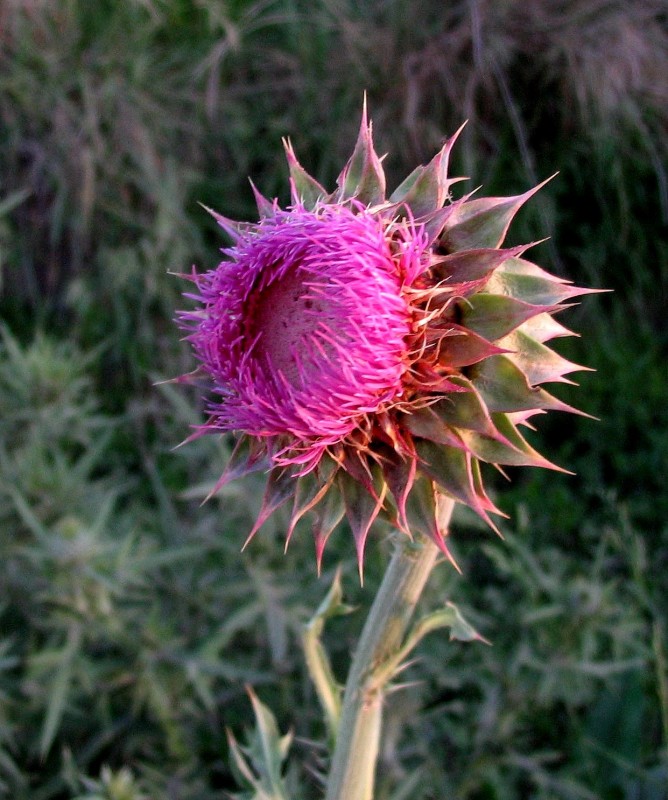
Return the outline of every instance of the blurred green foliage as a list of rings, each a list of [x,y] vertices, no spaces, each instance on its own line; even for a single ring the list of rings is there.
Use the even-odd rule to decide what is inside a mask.
[[[284,775],[293,800],[319,798],[326,734],[299,649],[300,629],[321,600],[338,561],[343,560],[346,599],[361,610],[329,624],[325,641],[340,679],[387,556],[383,530],[369,549],[366,585],[360,590],[344,529],[326,557],[324,579],[316,579],[308,530],[301,531],[284,557],[280,514],[242,554],[239,550],[259,501],[254,480],[234,484],[200,507],[229,454],[230,441],[207,438],[172,451],[201,416],[201,399],[191,390],[157,382],[193,367],[171,319],[184,287],[175,273],[213,266],[221,239],[196,201],[239,219],[254,215],[248,175],[267,196],[287,197],[279,137],[289,134],[305,167],[330,186],[354,142],[363,90],[368,92],[377,141],[394,180],[431,155],[443,138],[468,117],[453,167],[493,194],[512,194],[561,169],[516,223],[514,242],[550,237],[535,259],[579,283],[613,288],[616,294],[590,298],[563,320],[583,337],[563,343],[562,353],[599,371],[581,376],[582,388],[562,387],[561,396],[602,420],[547,418],[536,435],[552,458],[577,472],[577,477],[515,470],[512,484],[497,483],[498,501],[510,514],[500,543],[462,511],[453,543],[464,578],[444,564],[434,575],[426,606],[453,598],[494,647],[427,638],[407,678],[421,683],[392,696],[384,735],[378,800],[461,798],[465,800],[665,800],[668,796],[668,540],[667,223],[668,33],[661,1],[421,0],[127,0],[6,0],[0,4],[0,502],[0,797],[16,800],[213,800],[237,791],[225,728],[242,741],[253,720],[246,684],[275,712],[278,730],[295,732]]]

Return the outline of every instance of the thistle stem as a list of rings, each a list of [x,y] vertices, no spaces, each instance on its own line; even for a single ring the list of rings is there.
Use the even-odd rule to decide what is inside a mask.
[[[375,771],[379,748],[383,706],[387,677],[381,682],[375,672],[400,650],[415,608],[431,572],[439,552],[435,544],[425,538],[412,542],[405,537],[397,538],[394,553],[365,623],[350,669],[345,689],[335,748],[327,787],[326,800],[373,800]],[[443,526],[448,524],[452,508],[442,510],[440,521]]]

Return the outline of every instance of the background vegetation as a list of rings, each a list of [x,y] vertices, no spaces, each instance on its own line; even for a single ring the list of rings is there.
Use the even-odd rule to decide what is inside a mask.
[[[255,483],[233,485],[202,507],[199,501],[225,464],[230,442],[212,438],[172,451],[201,415],[200,397],[185,388],[154,383],[192,368],[172,320],[185,286],[170,273],[213,266],[222,240],[196,201],[239,219],[254,216],[248,174],[266,195],[287,199],[280,136],[290,135],[302,162],[329,186],[353,146],[363,90],[368,91],[378,144],[394,180],[431,156],[445,136],[469,118],[453,166],[491,194],[516,194],[558,169],[562,170],[518,219],[513,241],[552,237],[535,255],[545,266],[582,284],[614,288],[615,294],[590,298],[563,319],[583,336],[563,343],[564,354],[597,369],[560,395],[601,419],[547,419],[534,439],[578,477],[518,471],[497,497],[510,516],[499,542],[462,512],[454,543],[464,578],[444,565],[435,574],[427,603],[455,600],[494,646],[451,643],[436,634],[425,642],[407,678],[420,683],[393,696],[385,733],[378,800],[657,799],[668,797],[668,558],[667,221],[668,32],[662,0],[451,0],[124,0],[1,0],[0,5],[0,457],[0,797],[16,800],[222,799],[237,786],[229,768],[226,726],[242,739],[253,718],[244,686],[249,683],[296,738],[286,770],[294,799],[320,798],[324,731],[299,650],[299,629],[321,599],[338,562],[344,562],[344,592],[360,611],[332,622],[326,638],[340,677],[387,552],[382,530],[370,546],[365,591],[357,586],[350,542],[342,529],[325,559],[325,576],[316,578],[308,529],[282,554],[280,518],[267,526],[243,555],[238,552],[259,499]]]

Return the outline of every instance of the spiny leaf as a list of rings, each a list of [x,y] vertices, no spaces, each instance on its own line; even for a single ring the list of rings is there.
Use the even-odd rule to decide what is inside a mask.
[[[500,269],[500,273],[511,275],[524,276],[530,276],[538,278],[542,278],[558,284],[569,285],[573,283],[569,280],[550,273],[536,264],[525,259],[517,257],[506,261]],[[543,242],[536,242],[537,245]]]
[[[335,482],[326,494],[323,502],[314,513],[313,532],[316,554],[316,562],[318,575],[320,575],[324,550],[328,539],[332,532],[344,517],[345,511],[345,503],[337,482]]]
[[[490,411],[511,412],[535,409],[560,410],[588,416],[560,401],[541,388],[531,386],[522,370],[507,356],[499,355],[487,359],[471,367],[469,376],[472,383],[482,396]]]
[[[497,431],[501,434],[493,438],[482,435],[472,431],[461,431],[462,438],[471,452],[479,459],[488,463],[513,466],[531,466],[548,468],[563,471],[551,463],[528,444],[505,414],[494,414],[493,418]]]
[[[292,200],[294,204],[302,204],[305,208],[310,209],[314,208],[318,201],[326,197],[327,192],[316,179],[311,176],[300,164],[295,155],[291,142],[287,139],[283,139],[283,144],[290,173],[292,194]]]
[[[447,601],[446,608],[437,610],[427,615],[417,622],[413,630],[410,639],[416,643],[430,632],[443,628],[450,628],[450,641],[456,640],[465,642],[480,641],[489,644],[487,640],[478,633],[472,625],[468,623],[454,603]]]
[[[425,361],[414,363],[410,379],[416,379],[420,388],[423,392],[431,392],[456,393],[464,390],[456,383],[452,380],[450,374],[446,377],[438,370]]]
[[[332,743],[335,739],[340,712],[341,700],[341,688],[336,680],[327,654],[320,639],[326,620],[336,616],[348,614],[353,610],[351,606],[344,604],[341,583],[341,570],[337,569],[330,589],[313,616],[304,627],[302,639],[308,670],[315,687],[326,717]]]
[[[534,450],[519,432],[516,423],[512,420],[510,415],[496,413],[491,416],[497,428],[507,441],[511,443],[516,450],[522,452],[531,458],[537,458],[534,465],[561,472],[568,474],[574,474],[569,471],[562,468],[550,462]]]
[[[443,529],[442,520],[444,516],[441,507],[441,501],[445,499],[449,504],[453,503],[450,498],[446,498],[438,492],[432,480],[423,475],[418,475],[408,498],[406,509],[408,522],[411,533],[421,533],[429,537],[460,574],[461,570],[446,544],[445,539],[448,532],[447,527]]]
[[[414,624],[400,649],[386,661],[378,665],[373,674],[374,685],[381,688],[405,667],[406,661],[424,637],[430,633],[443,628],[450,628],[450,640],[467,641],[479,641],[489,644],[464,618],[458,608],[453,604],[447,601],[446,608],[438,610],[424,616]]]
[[[406,502],[415,478],[417,464],[414,457],[402,457],[390,448],[381,450],[382,459],[381,463],[384,477],[396,505],[398,514],[397,524],[409,534],[410,530],[406,515]]]
[[[405,427],[415,436],[429,440],[436,443],[464,450],[461,440],[448,424],[444,421],[432,407],[428,407],[417,409],[406,416],[404,422]]]
[[[265,451],[261,444],[256,438],[248,436],[242,436],[237,440],[224,471],[213,487],[208,493],[204,501],[205,502],[217,493],[223,486],[232,481],[252,473],[268,469],[269,465],[269,460]]]
[[[572,298],[602,291],[595,289],[587,289],[575,286],[557,277],[553,276],[530,262],[520,258],[513,258],[504,262],[502,266],[491,276],[486,288],[489,292],[511,296],[531,304],[551,306]]]
[[[591,369],[569,361],[527,334],[520,328],[498,342],[508,350],[507,357],[513,361],[525,374],[529,383],[533,385],[550,382],[573,383],[562,376],[575,371],[591,371]]]
[[[262,787],[260,782],[254,773],[244,755],[240,746],[231,731],[226,730],[229,749],[232,758],[232,762],[231,766],[236,769],[236,778],[240,783],[242,779],[257,793],[263,792]]]
[[[473,487],[477,495],[482,498],[488,505],[493,506],[491,501],[486,492],[482,477],[481,462],[476,458],[470,458],[470,470]],[[486,520],[488,524],[501,539],[503,536],[499,529],[489,520]],[[508,515],[498,509],[493,512],[507,519]]]
[[[467,641],[479,641],[490,644],[473,626],[468,623],[454,603],[446,601],[446,609],[442,620],[450,629],[450,640]]]
[[[272,202],[262,195],[252,180],[249,180],[253,193],[260,218],[268,218],[273,217],[276,209],[276,204]]]
[[[354,480],[363,486],[370,496],[377,500],[379,496],[379,488],[374,480],[374,473],[368,462],[365,453],[358,450],[351,452],[344,452],[341,462],[341,466],[351,477]]]
[[[425,165],[420,165],[413,169],[412,171],[392,193],[389,198],[390,202],[399,203],[403,201],[414,185],[415,185],[426,168]]]
[[[458,304],[463,324],[487,340],[496,341],[509,333],[527,320],[539,314],[551,311],[554,307],[533,305],[506,295],[490,294],[481,292],[470,297]]]
[[[229,219],[203,204],[199,202],[199,205],[211,215],[216,221],[219,226],[236,242],[242,237],[249,227],[249,224],[245,222],[239,222]]]
[[[281,736],[274,717],[270,710],[261,703],[251,688],[246,687],[253,707],[256,726],[248,745],[243,747],[238,744],[232,733],[228,729],[227,736],[233,765],[236,769],[240,782],[244,782],[254,793],[253,798],[259,800],[289,800],[287,789],[281,775],[281,769],[292,740],[292,734]]]
[[[447,424],[457,428],[462,428],[475,431],[483,435],[492,437],[496,435],[496,430],[484,401],[477,390],[470,381],[462,376],[457,376],[452,379],[467,391],[450,395],[431,406],[432,410]]]
[[[335,573],[330,588],[307,625],[321,632],[324,622],[328,619],[335,617],[350,614],[355,608],[343,602],[343,591],[341,583],[341,571],[339,567]]]
[[[267,519],[295,493],[295,480],[289,470],[284,468],[275,468],[270,473],[267,482],[260,511],[242,549],[244,549]]]
[[[424,230],[427,236],[426,243],[426,248],[431,248],[439,237],[449,217],[451,216],[455,203],[451,203],[430,213],[423,215],[419,218],[419,224],[424,227]],[[393,204],[399,207],[404,204]],[[451,182],[456,182],[456,178]],[[458,200],[457,203],[463,200]]]
[[[521,195],[510,197],[494,197],[474,199],[457,206],[448,220],[444,231],[438,243],[449,253],[464,250],[489,247],[494,248],[499,247],[503,241],[512,220],[522,205],[551,179],[549,179]]]
[[[528,244],[516,247],[504,249],[496,248],[480,248],[455,252],[438,258],[432,263],[432,270],[435,277],[444,280],[448,284],[457,286],[457,293],[462,294],[458,284],[470,285],[472,291],[489,280],[490,276],[505,263],[533,245]]]
[[[374,205],[384,202],[385,198],[386,179],[381,162],[374,148],[372,138],[372,125],[367,119],[366,97],[364,98],[362,118],[356,146],[353,153],[337,180],[337,184],[340,188],[339,200],[354,198],[367,205]]]
[[[293,507],[289,524],[286,534],[285,547],[286,551],[298,521],[321,501],[329,489],[333,480],[336,467],[331,459],[322,460],[317,475],[310,473],[295,479],[295,491]]]
[[[281,774],[281,766],[286,757],[292,738],[290,734],[280,736],[275,718],[267,706],[261,703],[259,699],[249,686],[247,690],[251,701],[256,722],[256,727],[263,758],[271,788],[275,791],[284,789]]]
[[[522,331],[536,340],[543,343],[554,338],[573,336],[580,336],[561,324],[550,313],[543,313],[531,318],[522,324]]]
[[[418,454],[421,460],[420,470],[437,483],[445,493],[454,499],[469,506],[479,514],[492,528],[496,529],[489,517],[487,512],[500,513],[485,494],[478,491],[472,470],[472,457],[467,453],[455,448],[436,445],[426,440],[421,440],[416,443]]]
[[[464,126],[462,125],[456,133],[446,141],[443,147],[428,165],[420,167],[412,172],[408,177],[393,193],[389,199],[393,202],[403,202],[410,208],[414,217],[419,218],[438,210],[443,206],[448,196],[450,186],[462,178],[448,179],[447,174],[450,151]]]
[[[369,531],[381,508],[387,487],[386,483],[381,479],[377,498],[372,497],[362,484],[355,480],[346,473],[339,471],[339,484],[345,505],[345,512],[355,540],[358,562],[360,581],[363,581],[363,566],[365,542]]]
[[[478,334],[465,327],[452,323],[446,323],[445,329],[441,333],[438,349],[439,362],[445,367],[452,369],[460,367],[469,366],[493,355],[506,353],[506,348],[493,344]],[[435,339],[439,331],[433,329],[427,333],[427,341]]]
[[[410,534],[423,534],[428,536],[438,544],[441,538],[436,522],[436,512],[435,493],[433,481],[422,474],[418,474],[411,489],[406,506],[406,511]]]

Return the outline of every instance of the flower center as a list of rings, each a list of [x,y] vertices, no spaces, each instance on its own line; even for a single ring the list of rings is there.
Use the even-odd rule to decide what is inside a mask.
[[[323,206],[312,212],[297,208],[263,220],[226,253],[230,257],[200,281],[205,310],[192,314],[198,325],[192,339],[206,369],[211,373],[223,401],[212,408],[219,428],[237,430],[258,436],[288,436],[297,446],[317,452],[349,435],[364,417],[395,401],[403,393],[403,377],[407,363],[407,338],[410,332],[410,311],[402,289],[403,267],[396,262],[383,225],[376,217],[341,206]]]
[[[319,339],[318,331],[329,317],[322,299],[315,296],[307,283],[315,279],[307,270],[295,265],[263,289],[250,296],[246,313],[247,335],[250,341],[256,341],[253,353],[256,360],[273,371],[280,372],[290,385],[296,388],[303,388],[312,341]],[[326,355],[331,354],[332,348],[323,341],[322,346]]]

